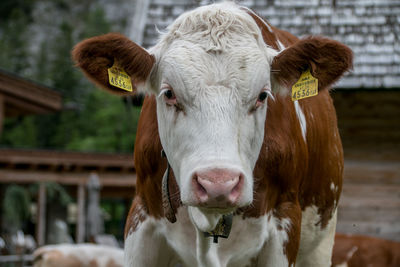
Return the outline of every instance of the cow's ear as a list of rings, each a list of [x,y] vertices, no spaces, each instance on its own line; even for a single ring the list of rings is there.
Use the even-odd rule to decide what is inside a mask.
[[[87,77],[98,86],[113,93],[120,94],[132,94],[140,84],[144,84],[148,78],[155,62],[155,58],[144,49],[121,34],[113,33],[107,34],[87,39],[77,44],[72,51],[72,57],[78,67],[80,67]],[[110,84],[108,69],[114,66],[124,70],[128,75],[132,83],[132,93]]]
[[[318,78],[318,86],[319,90],[328,88],[342,76],[342,74],[352,68],[353,54],[350,48],[336,41],[320,37],[311,37],[301,40],[284,50],[275,57],[271,66],[273,81],[284,87],[291,88],[293,84],[297,82],[303,72],[309,69],[313,77]]]

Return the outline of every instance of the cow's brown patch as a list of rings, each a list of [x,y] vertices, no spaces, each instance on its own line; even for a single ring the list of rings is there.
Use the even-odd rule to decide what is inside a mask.
[[[400,243],[383,239],[365,236],[353,235],[348,235],[336,234],[332,258],[332,266],[337,266],[341,264],[346,263],[348,267],[363,267],[367,266],[388,267],[396,267],[400,266]]]
[[[277,70],[273,73],[273,77],[280,83],[286,85],[289,89],[298,80],[300,76],[305,70],[310,69],[312,76],[318,79],[318,84],[319,90],[326,89],[340,78],[343,74],[345,72],[352,68],[352,63],[353,55],[351,50],[346,46],[336,41],[321,37],[309,37],[298,41],[286,49],[276,56],[272,64],[272,70]]]
[[[149,54],[147,51],[121,34],[113,33],[112,33],[90,38],[81,42],[75,46],[72,52],[72,56],[77,66],[81,68],[86,76],[97,85],[114,93],[119,94],[125,94],[129,92],[120,89],[109,84],[108,77],[108,73],[107,69],[115,64],[124,69],[131,77],[134,87],[140,83],[145,82],[150,73],[155,62],[154,56]]]
[[[123,266],[119,264],[112,259],[108,261],[105,267],[123,267]]]
[[[93,259],[89,261],[89,267],[99,267],[99,266],[96,260]]]
[[[254,20],[258,26],[261,30],[262,35],[264,42],[270,46],[271,47],[277,50],[281,50],[279,48],[278,40],[286,47],[287,47],[298,41],[298,38],[295,36],[286,31],[281,30],[271,25],[253,12],[247,12]],[[270,28],[272,32],[266,27],[265,23],[267,23]]]
[[[37,262],[35,262],[35,266],[57,267],[63,266],[64,267],[79,267],[83,266],[83,263],[76,257],[72,255],[64,255],[61,251],[55,250],[46,251],[48,250],[41,252],[41,260]]]

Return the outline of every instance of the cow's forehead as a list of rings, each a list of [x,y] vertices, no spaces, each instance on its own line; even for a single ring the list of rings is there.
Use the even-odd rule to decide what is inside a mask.
[[[264,84],[269,82],[269,66],[277,52],[264,43],[260,30],[252,17],[239,7],[231,3],[223,3],[200,8],[182,15],[169,27],[167,32],[161,36],[159,43],[151,50],[157,57],[163,79],[167,79],[169,83],[179,83],[177,87],[182,88],[205,88],[209,86],[220,86],[231,88],[241,89],[244,95],[248,95],[247,90],[259,90]]]
[[[161,36],[160,43],[170,43],[177,39],[193,41],[200,45],[207,51],[222,51],[238,45],[238,41],[237,37],[244,38],[251,38],[258,42],[259,45],[264,44],[261,32],[256,23],[248,13],[235,4],[228,2],[201,7],[181,15],[169,26],[167,32]]]
[[[254,43],[248,42],[237,47],[218,53],[205,51],[203,48],[195,43],[186,41],[176,41],[166,52],[160,63],[160,68],[164,81],[173,86],[184,88],[205,88],[213,86],[220,86],[232,89],[240,89],[245,95],[251,90],[258,90],[265,85],[269,85],[269,80],[270,66],[268,60],[261,50]]]

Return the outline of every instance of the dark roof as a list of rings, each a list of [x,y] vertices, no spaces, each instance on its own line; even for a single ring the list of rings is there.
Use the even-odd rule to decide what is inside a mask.
[[[353,49],[355,56],[354,70],[340,81],[335,87],[340,88],[400,88],[400,1],[395,0],[259,0],[240,1],[240,3],[251,8],[273,25],[281,29],[286,30],[297,36],[302,37],[310,35],[323,35],[342,42]],[[198,1],[192,0],[151,0],[144,37],[144,46],[148,47],[155,44],[158,35],[154,25],[162,30],[183,12],[197,6]],[[205,3],[214,1],[199,1]]]
[[[4,97],[5,109],[5,116],[7,117],[12,116],[34,114],[48,113],[61,110],[62,106],[62,98],[61,94],[46,86],[37,83],[0,69],[0,96]]]

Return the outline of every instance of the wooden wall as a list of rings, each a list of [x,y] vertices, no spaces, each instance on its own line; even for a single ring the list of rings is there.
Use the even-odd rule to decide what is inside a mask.
[[[359,155],[370,158],[389,158],[399,160],[400,150],[400,90],[341,90],[335,91],[332,95],[336,109],[338,118],[338,123],[345,151],[345,156]]]
[[[345,160],[344,183],[342,196],[339,206],[337,232],[371,235],[394,240],[400,241],[400,90],[360,91],[344,91],[340,90],[332,94],[337,111],[339,128],[342,138],[345,154]]]

